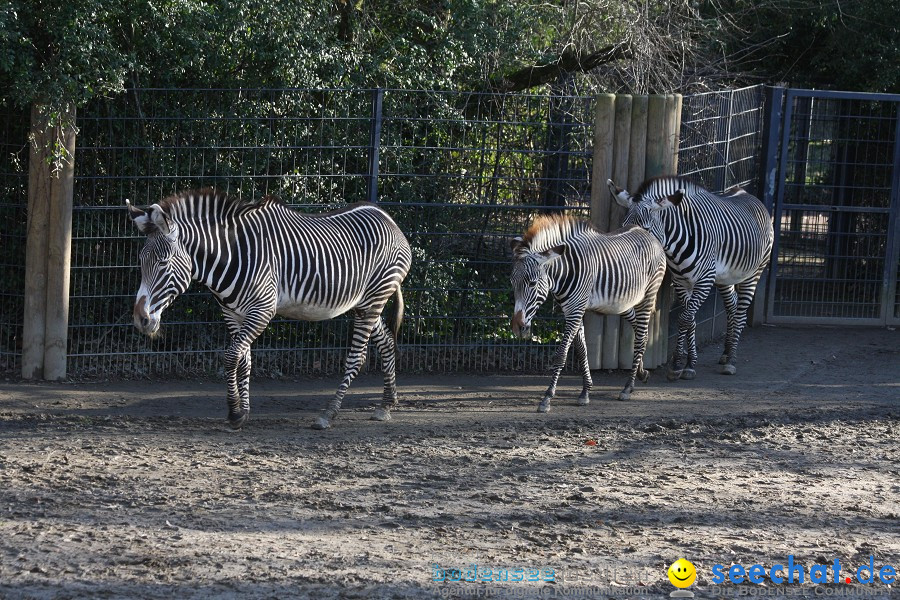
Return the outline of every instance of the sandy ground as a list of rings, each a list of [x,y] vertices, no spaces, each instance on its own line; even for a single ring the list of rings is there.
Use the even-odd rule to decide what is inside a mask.
[[[564,376],[551,414],[535,413],[546,376],[401,376],[401,404],[388,424],[368,420],[381,388],[377,376],[357,380],[333,430],[321,432],[308,427],[337,384],[336,379],[254,382],[252,419],[242,431],[232,433],[225,424],[224,385],[217,381],[157,381],[84,384],[0,384],[0,591],[2,598],[449,598],[590,598],[669,597],[666,567],[680,556],[692,562],[700,575],[692,590],[700,597],[780,594],[897,597],[897,584],[763,585],[713,586],[713,566],[785,564],[790,554],[804,567],[841,561],[841,580],[864,564],[900,566],[900,333],[890,330],[762,327],[745,333],[737,376],[717,374],[718,346],[704,348],[696,380],[668,383],[660,370],[625,403],[614,400],[625,379],[622,372],[596,372],[592,404],[578,408],[579,378]],[[434,581],[474,576],[491,582]],[[539,581],[495,581],[505,576]]]

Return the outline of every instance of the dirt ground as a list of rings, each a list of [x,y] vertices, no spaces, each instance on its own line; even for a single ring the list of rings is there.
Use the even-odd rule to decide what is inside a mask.
[[[535,413],[547,376],[400,376],[401,404],[388,424],[368,420],[380,392],[380,378],[368,375],[354,383],[343,412],[330,431],[313,431],[309,426],[338,383],[336,379],[253,382],[251,421],[237,433],[226,427],[223,382],[157,381],[83,384],[0,383],[0,598],[620,598],[667,597],[674,589],[665,575],[668,564],[684,556],[700,574],[692,590],[700,597],[782,594],[899,597],[896,583],[808,585],[712,585],[713,566],[785,564],[789,557],[807,568],[840,560],[842,578],[867,564],[900,566],[900,333],[883,329],[760,327],[745,333],[736,376],[717,374],[718,345],[704,347],[696,380],[668,383],[660,369],[624,403],[614,400],[625,379],[622,372],[597,372],[590,406],[577,407],[578,377],[565,376],[550,414]],[[434,581],[474,576],[492,582]],[[504,576],[540,581],[496,581]]]

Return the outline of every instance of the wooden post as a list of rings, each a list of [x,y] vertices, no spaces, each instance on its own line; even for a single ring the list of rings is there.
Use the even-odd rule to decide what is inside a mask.
[[[51,168],[46,155],[47,149],[52,147],[52,135],[41,106],[34,105],[31,111],[31,130],[30,137],[27,231],[24,300],[22,366],[22,376],[26,379],[43,378],[47,275],[47,265]]]
[[[616,96],[612,94],[602,94],[597,97],[596,104],[594,129],[591,203],[591,222],[602,231],[608,231],[611,199],[605,184],[606,179],[611,177],[613,170],[613,154]],[[589,312],[585,316],[584,321],[588,360],[591,369],[600,369],[603,363],[603,356],[605,335],[604,316]],[[603,182],[602,186],[597,182]]]
[[[26,287],[23,341],[23,378],[65,379],[66,373],[68,320],[75,140],[75,108],[62,112],[57,123],[52,124],[46,107],[35,106],[32,111],[32,143],[29,168],[29,201],[28,238],[26,246]]]

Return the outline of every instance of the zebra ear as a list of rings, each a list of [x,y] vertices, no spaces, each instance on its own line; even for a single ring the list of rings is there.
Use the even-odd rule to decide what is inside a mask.
[[[518,254],[522,250],[524,249],[525,245],[522,237],[518,236],[510,240],[510,247],[514,254]]]
[[[679,189],[671,195],[667,197],[663,197],[657,200],[656,203],[660,209],[663,209],[679,205],[683,198],[684,194],[684,190]]]
[[[126,198],[125,202],[131,219],[135,224],[141,233],[148,234],[154,229],[154,227],[147,212],[132,205]]]
[[[174,229],[174,226],[170,216],[157,204],[153,204],[148,210],[151,219],[154,225],[165,235],[171,235]]]
[[[542,259],[542,263],[559,257],[560,256],[564,255],[567,249],[567,245],[560,245],[549,249],[543,252],[539,253],[539,255]]]
[[[611,179],[607,179],[608,188],[612,196],[614,197],[617,204],[626,209],[630,207],[633,201],[631,195],[625,190],[617,187]]]

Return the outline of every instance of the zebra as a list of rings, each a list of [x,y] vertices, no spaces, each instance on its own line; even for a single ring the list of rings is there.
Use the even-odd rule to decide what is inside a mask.
[[[276,314],[293,319],[316,321],[330,319],[350,310],[354,317],[352,340],[346,358],[344,375],[335,395],[313,425],[317,430],[330,427],[350,384],[363,365],[370,336],[380,354],[384,373],[383,404],[373,413],[373,420],[390,421],[390,409],[396,405],[396,343],[404,309],[401,285],[411,266],[411,248],[398,226],[381,208],[369,203],[356,203],[326,214],[312,215],[295,211],[270,195],[256,202],[236,200],[209,188],[178,193],[142,210],[125,201],[132,221],[148,237],[140,253],[141,283],[134,307],[134,324],[143,334],[154,335],[159,329],[162,312],[195,280],[209,287],[221,307],[230,337],[224,355],[229,423],[234,430],[243,427],[249,416],[250,347]],[[382,312],[391,295],[395,300],[394,319],[390,331],[382,319]]]
[[[664,246],[677,295],[683,307],[678,322],[678,341],[667,374],[669,380],[692,379],[696,376],[697,351],[696,344],[696,312],[715,285],[722,297],[727,315],[727,329],[724,352],[720,359],[721,373],[731,375],[736,373],[735,363],[737,347],[758,282],[769,262],[774,239],[772,219],[763,203],[740,187],[734,187],[719,196],[688,180],[675,176],[662,176],[646,180],[633,195],[607,180],[608,186],[617,203],[628,210],[623,223],[638,225],[650,231]]]
[[[574,340],[576,357],[582,374],[583,389],[578,399],[578,405],[588,405],[592,382],[587,355],[583,318],[586,311],[623,315],[635,331],[634,352],[630,377],[619,395],[619,400],[629,400],[636,378],[646,383],[649,375],[643,367],[643,357],[647,342],[648,325],[666,269],[665,254],[659,242],[643,229],[633,226],[608,234],[602,233],[588,222],[558,215],[537,217],[523,236],[510,240],[514,258],[511,280],[515,301],[511,328],[518,337],[529,337],[531,323],[539,307],[551,293],[561,307],[565,317],[564,334],[551,363],[551,382],[538,407],[538,412],[548,412],[570,347]]]

